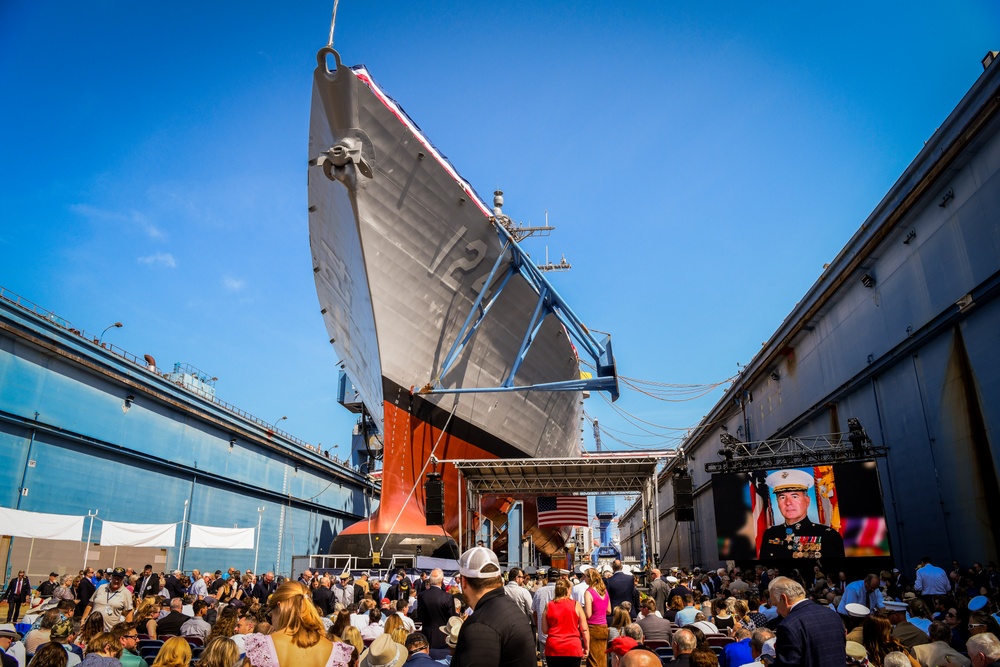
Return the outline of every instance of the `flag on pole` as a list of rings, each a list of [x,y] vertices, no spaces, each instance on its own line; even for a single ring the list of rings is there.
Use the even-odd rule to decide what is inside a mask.
[[[538,527],[553,526],[586,526],[589,520],[588,505],[588,500],[586,496],[566,496],[562,497],[542,496],[537,499]]]
[[[770,500],[770,493],[765,481],[766,477],[766,471],[751,472],[749,482],[750,488],[751,508],[755,533],[755,540],[756,554],[760,552],[764,531],[773,525],[773,521]]]

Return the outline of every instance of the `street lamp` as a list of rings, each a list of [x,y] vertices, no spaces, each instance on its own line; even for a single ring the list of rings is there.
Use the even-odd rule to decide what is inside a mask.
[[[287,420],[288,418],[287,416],[283,416],[278,419],[272,424],[272,430],[276,430],[277,423],[278,423],[284,420]]]
[[[123,326],[122,322],[118,321],[109,326],[105,328],[99,338],[99,345],[103,344],[102,343],[104,334],[111,328],[120,328]]]

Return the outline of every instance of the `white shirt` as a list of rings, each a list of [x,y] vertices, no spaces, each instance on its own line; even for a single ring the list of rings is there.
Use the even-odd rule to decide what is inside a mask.
[[[379,636],[384,632],[382,625],[372,623],[362,630],[360,632],[362,639],[373,640]]]
[[[585,607],[585,594],[589,586],[585,580],[573,586],[571,596],[575,600]]]
[[[415,624],[413,620],[408,617],[400,612],[395,613],[402,619],[404,626],[407,630],[408,633],[416,632]]]

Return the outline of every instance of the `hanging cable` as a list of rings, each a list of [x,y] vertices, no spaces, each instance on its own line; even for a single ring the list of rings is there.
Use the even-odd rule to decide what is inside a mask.
[[[336,17],[339,0],[334,0],[331,22],[330,30],[329,34],[328,47],[332,49],[333,43],[334,33]]]

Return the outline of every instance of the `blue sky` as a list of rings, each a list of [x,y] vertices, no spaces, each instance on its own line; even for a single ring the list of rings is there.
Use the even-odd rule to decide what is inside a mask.
[[[507,215],[539,225],[548,209],[555,236],[525,243],[535,258],[565,256],[575,269],[551,279],[590,327],[613,333],[621,375],[667,383],[713,383],[730,376],[757,352],[981,73],[980,58],[999,44],[997,3],[683,3],[367,2],[341,1],[334,43],[347,63],[363,63],[484,198],[503,188]],[[186,361],[219,378],[217,395],[270,422],[285,414],[284,429],[312,443],[348,445],[353,418],[335,403],[336,355],[327,342],[311,274],[306,215],[306,149],[311,78],[317,49],[326,44],[332,2],[37,3],[15,0],[0,3],[0,284],[94,333],[120,319],[106,339],[140,356],[150,352],[162,367]],[[618,405],[651,423],[682,429],[695,425],[721,395],[719,390],[698,401],[667,403],[626,392]],[[595,396],[586,410],[619,432],[638,433]],[[663,447],[670,439],[620,436],[628,441]]]

